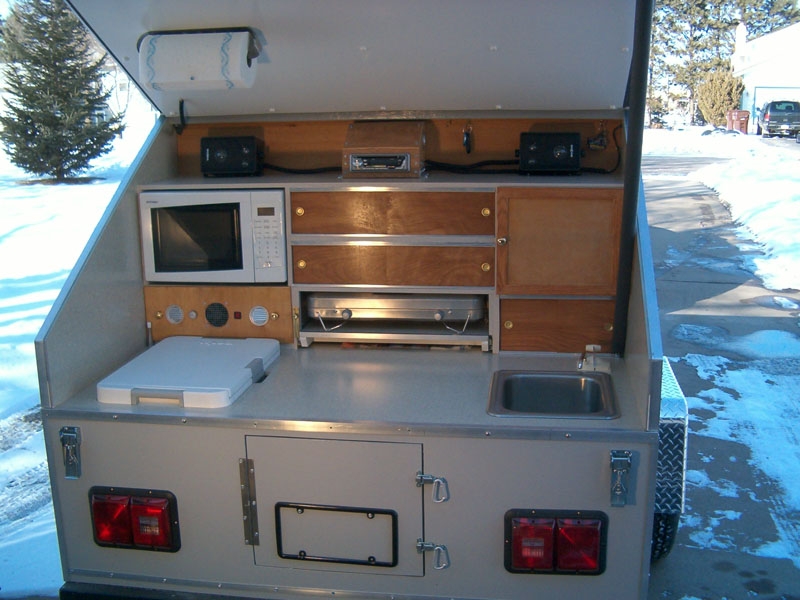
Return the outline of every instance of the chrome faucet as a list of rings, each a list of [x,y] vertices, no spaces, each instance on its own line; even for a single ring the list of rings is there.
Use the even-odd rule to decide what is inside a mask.
[[[596,370],[596,363],[595,359],[596,355],[595,353],[600,352],[602,346],[593,344],[587,344],[585,348],[584,352],[582,353],[577,364],[577,369],[582,370],[586,362],[587,358],[591,358],[591,370]]]

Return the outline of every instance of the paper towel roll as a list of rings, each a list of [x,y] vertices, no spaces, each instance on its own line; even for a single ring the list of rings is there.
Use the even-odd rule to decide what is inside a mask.
[[[251,87],[255,80],[257,63],[253,60],[249,66],[247,56],[251,33],[244,31],[228,32],[159,34],[146,35],[140,40],[139,49],[140,82],[147,88],[157,91],[180,90],[220,90]]]

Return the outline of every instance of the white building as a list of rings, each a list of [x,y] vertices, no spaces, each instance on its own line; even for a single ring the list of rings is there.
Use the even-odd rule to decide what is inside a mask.
[[[736,31],[736,43],[732,61],[734,75],[742,77],[745,87],[741,108],[750,112],[749,130],[755,131],[756,112],[766,102],[772,100],[800,100],[800,68],[797,61],[800,56],[800,23],[775,31],[747,42],[747,32],[745,24],[740,23]]]

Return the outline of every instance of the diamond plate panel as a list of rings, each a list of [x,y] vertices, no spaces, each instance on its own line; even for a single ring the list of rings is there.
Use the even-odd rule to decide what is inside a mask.
[[[667,359],[663,359],[662,366],[661,407],[659,429],[659,441],[656,483],[655,513],[679,514],[683,511],[684,501],[687,439],[688,433],[688,409],[686,401]]]

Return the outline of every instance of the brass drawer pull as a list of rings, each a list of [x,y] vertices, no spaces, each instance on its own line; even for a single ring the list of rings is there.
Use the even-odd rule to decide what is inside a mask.
[[[481,264],[481,270],[484,272],[488,272],[491,270],[491,266],[489,263],[485,262]]]
[[[297,261],[297,268],[303,270],[301,269],[305,269],[307,266],[307,262],[304,260],[301,259]]]

